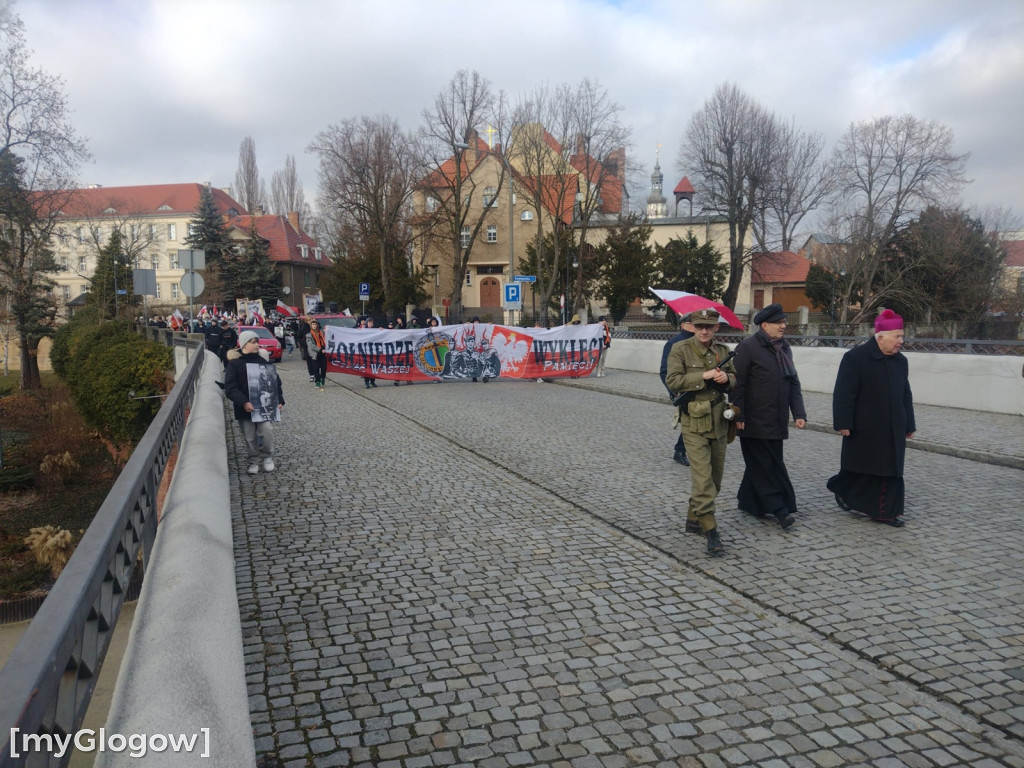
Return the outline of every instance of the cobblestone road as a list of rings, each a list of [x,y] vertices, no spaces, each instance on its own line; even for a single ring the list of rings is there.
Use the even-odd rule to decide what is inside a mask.
[[[918,450],[907,453],[908,525],[899,531],[838,511],[823,483],[838,466],[839,437],[826,432],[793,430],[785,451],[802,510],[790,533],[736,512],[734,498],[743,466],[737,446],[730,447],[719,518],[728,555],[708,560],[701,538],[682,532],[689,474],[671,460],[670,407],[642,397],[659,394],[657,376],[617,371],[571,386],[514,382],[363,388],[359,378],[331,376],[326,393],[315,392],[299,359],[281,365],[288,405],[277,433],[278,472],[247,477],[238,429],[230,429],[239,594],[257,752],[262,766],[488,766],[886,766],[1024,766],[1024,536],[1020,524],[1024,474],[1016,469]],[[1019,420],[992,420],[990,439],[1019,440]],[[935,423],[972,422],[973,413],[941,409]]]

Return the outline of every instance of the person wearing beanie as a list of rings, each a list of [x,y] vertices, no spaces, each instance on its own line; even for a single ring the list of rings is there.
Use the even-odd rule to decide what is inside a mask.
[[[280,410],[284,403],[282,384],[275,367],[268,359],[268,354],[260,349],[258,334],[252,331],[243,331],[238,337],[239,347],[227,353],[224,386],[225,396],[232,402],[235,417],[240,426],[246,447],[248,474],[254,475],[259,472],[261,465],[265,472],[275,471],[273,456],[273,422],[280,420]]]
[[[827,488],[834,493],[837,504],[844,510],[864,513],[873,521],[896,527],[904,526],[904,463],[907,439],[912,439],[916,431],[912,394],[908,378],[908,360],[901,352],[904,335],[902,317],[886,308],[876,318],[874,336],[865,343],[847,352],[842,358],[833,394],[833,428],[843,436],[839,474],[828,479]]]
[[[803,429],[806,425],[806,412],[790,346],[784,337],[788,318],[780,304],[774,303],[759,311],[753,319],[758,331],[737,344],[735,362],[737,380],[730,397],[736,413],[735,424],[744,460],[745,470],[737,495],[739,510],[762,518],[770,515],[777,520],[784,531],[793,525],[797,508],[795,494],[783,457],[783,441],[788,439],[788,425],[791,412],[796,428]]]

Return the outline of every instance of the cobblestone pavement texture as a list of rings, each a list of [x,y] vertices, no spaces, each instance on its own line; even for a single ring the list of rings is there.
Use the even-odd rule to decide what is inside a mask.
[[[689,473],[670,459],[675,436],[657,376],[617,371],[566,385],[508,381],[391,386],[365,390],[359,378],[331,374],[325,393],[313,388],[298,357],[280,365],[288,404],[276,434],[277,472],[247,476],[240,430],[228,421],[237,571],[252,719],[260,766],[504,767],[731,766],[1024,766],[1024,535],[1020,527],[1022,471],[921,449],[907,452],[908,526],[896,530],[838,510],[823,484],[838,466],[840,440],[832,431],[792,430],[785,454],[802,508],[789,532],[736,511],[735,494],[743,468],[737,445],[730,446],[718,517],[728,555],[709,560],[700,537],[683,532]],[[976,449],[1021,445],[1020,421],[950,409],[921,409],[919,439],[968,442]],[[808,397],[811,420],[826,423],[827,397]]]

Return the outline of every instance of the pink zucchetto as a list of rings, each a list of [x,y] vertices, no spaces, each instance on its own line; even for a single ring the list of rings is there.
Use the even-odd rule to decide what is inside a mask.
[[[903,318],[890,309],[884,309],[876,318],[874,324],[875,332],[898,330],[902,330],[904,326]]]

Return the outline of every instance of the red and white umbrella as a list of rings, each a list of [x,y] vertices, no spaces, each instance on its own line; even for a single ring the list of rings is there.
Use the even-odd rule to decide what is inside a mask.
[[[680,291],[649,288],[649,290],[659,298],[679,316],[683,316],[702,309],[715,309],[720,315],[722,321],[735,328],[742,329],[743,325],[733,312],[723,304],[707,299],[699,295]]]

